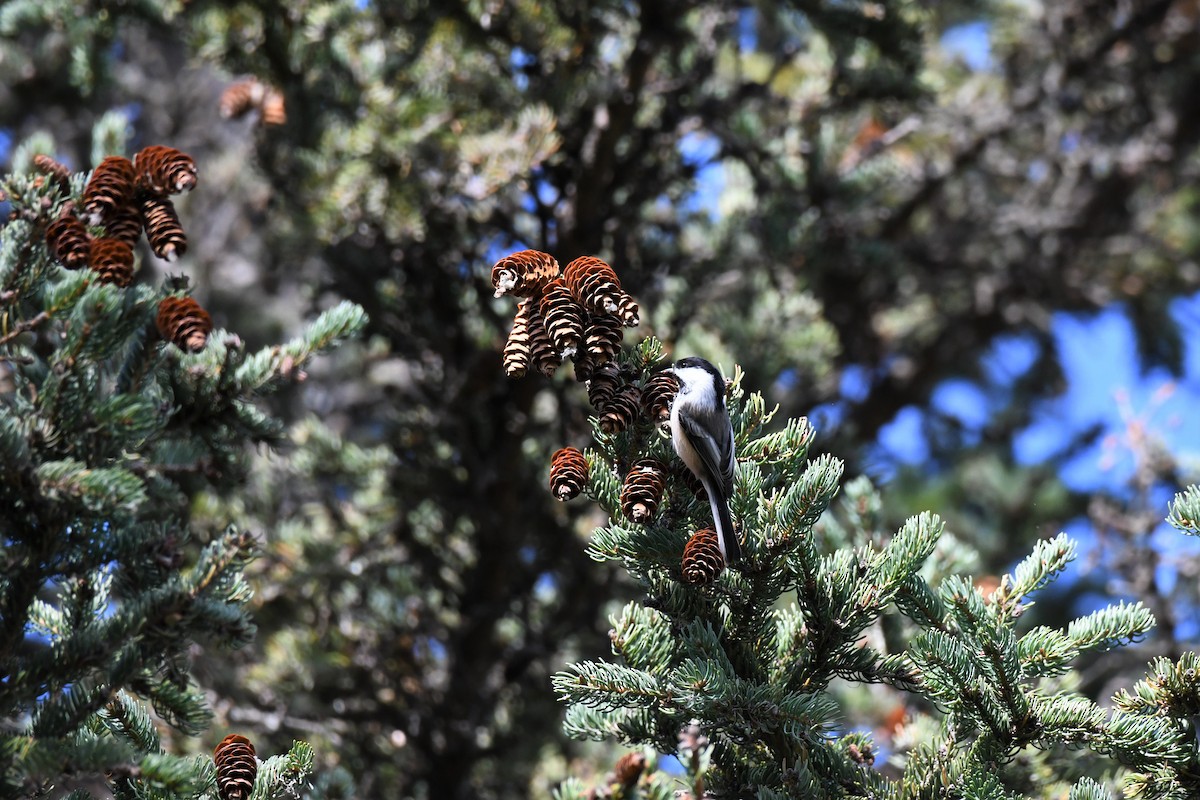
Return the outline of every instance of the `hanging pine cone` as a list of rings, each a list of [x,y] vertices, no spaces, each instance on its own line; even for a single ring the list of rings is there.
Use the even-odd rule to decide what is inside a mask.
[[[104,227],[106,236],[126,242],[132,247],[136,246],[142,231],[142,221],[141,214],[138,208],[132,204],[118,207],[105,223]]]
[[[718,542],[716,531],[708,527],[695,532],[685,546],[682,558],[682,574],[685,583],[696,585],[705,585],[713,582],[724,569],[725,565]]]
[[[597,412],[603,413],[621,388],[620,372],[615,363],[610,362],[594,369],[588,382],[587,388],[589,401]]]
[[[641,392],[637,387],[629,385],[616,394],[608,404],[601,416],[600,423],[601,430],[607,434],[614,434],[625,430],[634,425],[640,416]]]
[[[636,523],[645,523],[654,517],[662,500],[666,486],[666,467],[656,459],[641,459],[633,465],[624,479],[620,499],[622,511],[628,519]]]
[[[134,273],[134,256],[132,248],[128,243],[115,238],[103,237],[92,240],[88,256],[88,266],[101,282],[114,284],[119,287],[127,287],[132,281]]]
[[[535,369],[546,377],[552,377],[562,362],[562,357],[555,348],[541,317],[531,306],[528,329],[530,338],[531,356],[531,362]]]
[[[67,167],[48,155],[38,154],[33,157],[33,164],[36,170],[53,180],[60,192],[64,194],[70,194],[70,171]]]
[[[281,92],[273,87],[267,87],[265,91],[261,105],[261,124],[266,125],[283,125],[287,120],[285,100]]]
[[[615,318],[606,316],[591,316],[584,334],[584,344],[590,358],[597,366],[613,360],[619,351],[623,337],[623,329],[620,324]]]
[[[576,303],[561,278],[555,278],[547,283],[539,302],[539,312],[556,349],[564,358],[573,355],[577,350],[582,340],[585,320],[585,314],[581,306]]]
[[[575,380],[579,382],[584,382],[590,380],[594,375],[597,365],[593,358],[588,354],[585,348],[580,347],[571,358],[574,366],[574,372]]]
[[[659,423],[666,420],[670,417],[670,408],[679,388],[679,380],[674,374],[664,370],[656,373],[649,378],[644,385],[642,394],[643,408],[645,415],[653,422]]]
[[[506,374],[509,378],[521,378],[526,374],[531,362],[531,347],[529,327],[530,317],[534,300],[526,299],[519,303],[508,338],[503,351],[503,363]]]
[[[565,447],[552,454],[549,483],[552,494],[560,501],[570,500],[579,495],[588,480],[588,468],[585,455],[579,450],[572,447]]]
[[[196,352],[203,350],[207,342],[208,335],[212,329],[212,321],[210,315],[191,297],[169,296],[160,302],[156,319],[156,325],[162,337],[182,350]]]
[[[623,325],[631,327],[639,324],[638,305],[622,288],[615,272],[609,264],[594,256],[582,256],[569,263],[564,273],[564,278],[573,296],[580,305],[595,316],[615,315]]]
[[[222,118],[228,119],[241,117],[259,105],[266,87],[256,79],[252,78],[237,81],[230,85],[223,91],[219,101],[219,112]]]
[[[111,156],[104,159],[94,170],[85,188],[83,197],[84,209],[89,219],[90,224],[97,225],[108,219],[118,208],[128,205],[133,199],[135,188],[135,171],[133,163],[128,159],[120,156]]]
[[[46,231],[46,240],[53,258],[68,269],[80,269],[88,264],[91,237],[85,225],[71,214],[64,214],[49,225]]]
[[[158,258],[173,262],[187,251],[187,240],[172,202],[168,197],[159,195],[147,195],[142,197],[140,205],[140,212],[147,239],[153,252]]]
[[[221,800],[247,800],[253,790],[258,769],[255,748],[247,737],[231,733],[214,749],[213,758],[216,767],[218,791]]]
[[[632,787],[639,779],[646,766],[646,757],[640,752],[630,752],[620,757],[614,767],[614,777],[615,781],[628,789]]]
[[[559,276],[560,270],[558,262],[549,254],[534,250],[524,250],[502,258],[492,268],[491,276],[496,298],[508,294],[520,297],[534,297],[540,294],[548,282]]]
[[[137,177],[138,186],[142,191],[160,195],[194,189],[197,182],[197,168],[191,156],[174,148],[160,145],[152,145],[144,148],[134,155],[134,165]]]

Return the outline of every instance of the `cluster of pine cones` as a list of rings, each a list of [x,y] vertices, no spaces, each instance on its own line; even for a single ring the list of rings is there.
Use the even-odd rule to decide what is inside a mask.
[[[186,252],[187,240],[169,195],[194,188],[198,174],[193,158],[179,150],[157,144],[141,149],[132,160],[121,156],[108,156],[94,169],[83,193],[81,211],[72,199],[62,204],[61,214],[47,226],[45,236],[50,255],[66,269],[88,268],[99,281],[127,288],[134,278],[134,249],[144,231],[152,252],[159,258],[172,262]],[[198,351],[204,347],[213,324],[207,312],[191,297],[170,296],[160,302],[156,322],[162,336],[183,350]],[[65,194],[70,192],[70,171],[47,154],[35,155],[34,166]]]
[[[652,522],[666,495],[669,477],[674,477],[682,483],[698,498],[705,498],[704,490],[692,473],[680,464],[669,468],[658,459],[646,458],[634,462],[623,475],[620,502],[622,512],[632,523],[647,524]],[[681,567],[684,583],[703,585],[713,582],[725,568],[715,529],[704,528],[694,532],[685,545]],[[589,468],[585,454],[575,447],[563,447],[552,455],[549,483],[552,494],[562,502],[579,496],[588,482]]]
[[[491,277],[496,296],[511,295],[521,298],[503,354],[504,371],[511,377],[523,377],[531,367],[551,377],[566,358],[572,359],[576,380],[586,381],[589,400],[599,415],[600,429],[609,435],[628,430],[643,420],[659,426],[669,418],[670,406],[678,390],[678,379],[664,370],[651,375],[640,385],[624,376],[616,361],[625,328],[638,325],[638,304],[623,289],[612,267],[594,255],[576,258],[562,271],[553,255],[529,249],[502,258],[492,268]],[[681,463],[670,469],[658,459],[646,458],[623,469],[620,502],[623,514],[634,524],[652,523],[666,494],[668,477],[673,475],[697,496],[703,496],[703,487]],[[682,569],[685,582],[708,584],[725,568],[714,530],[697,531],[685,547]],[[562,502],[577,497],[588,483],[588,466],[585,455],[575,447],[565,447],[555,452],[551,459],[550,490]]]
[[[255,78],[251,77],[237,81],[226,88],[220,97],[219,108],[220,115],[226,119],[236,119],[252,112],[258,112],[258,124],[262,126],[274,126],[283,125],[286,121],[286,110],[283,96],[279,90]]]

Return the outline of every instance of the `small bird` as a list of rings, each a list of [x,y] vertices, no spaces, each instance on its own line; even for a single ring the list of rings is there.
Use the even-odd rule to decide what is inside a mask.
[[[721,372],[707,360],[697,357],[679,359],[668,371],[679,379],[680,387],[671,407],[670,424],[674,449],[683,462],[701,482],[708,495],[721,552],[727,564],[733,565],[741,559],[740,547],[729,511],[729,500],[733,493],[736,463],[734,451],[732,426],[725,403],[725,383]]]

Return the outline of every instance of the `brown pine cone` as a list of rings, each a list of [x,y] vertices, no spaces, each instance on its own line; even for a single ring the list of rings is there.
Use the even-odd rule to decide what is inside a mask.
[[[619,370],[615,363],[610,362],[599,366],[594,369],[587,384],[589,402],[597,412],[603,413],[621,388],[622,384]]]
[[[601,430],[605,433],[612,434],[623,431],[633,426],[637,421],[640,415],[641,399],[641,392],[636,386],[628,385],[616,394],[608,404],[601,416],[600,423]]]
[[[134,248],[140,238],[142,231],[142,221],[141,214],[138,208],[132,204],[116,208],[104,225],[106,237],[122,240]]]
[[[132,281],[134,273],[134,256],[132,248],[129,244],[121,240],[108,237],[93,239],[90,246],[88,257],[88,267],[97,274],[97,279],[104,283],[110,283],[120,287],[127,287]]]
[[[679,380],[674,374],[664,370],[654,374],[644,384],[642,396],[644,414],[653,422],[660,423],[670,418],[670,405],[679,391]]]
[[[94,170],[85,188],[83,197],[84,209],[90,224],[98,225],[110,218],[117,209],[127,205],[134,199],[136,172],[133,164],[129,159],[119,156],[111,156],[104,159]]]
[[[662,500],[666,486],[666,468],[658,459],[647,458],[635,462],[624,479],[620,500],[622,511],[628,519],[636,523],[646,523],[654,517]]]
[[[53,258],[68,269],[80,269],[88,264],[91,237],[85,225],[71,214],[63,214],[46,228],[46,241]]]
[[[615,781],[628,789],[637,782],[646,766],[645,756],[639,752],[630,752],[620,757],[614,767],[614,775]]]
[[[235,734],[229,734],[214,750],[213,759],[216,767],[218,791],[221,800],[247,800],[253,790],[258,769],[255,748],[248,738]]]
[[[194,189],[197,182],[197,169],[191,156],[174,148],[160,145],[152,145],[144,148],[134,155],[134,165],[139,189],[144,192],[160,195]]]
[[[284,125],[287,120],[285,100],[281,92],[273,87],[267,87],[261,105],[261,122],[264,126],[269,125]]]
[[[555,347],[539,313],[531,306],[529,318],[529,330],[531,353],[531,363],[536,370],[546,377],[552,377],[562,362],[562,357]]]
[[[622,288],[615,272],[609,264],[594,256],[582,256],[570,262],[564,272],[564,278],[573,296],[579,304],[592,314],[599,317],[613,315],[625,326],[636,326],[639,322],[637,303]]]
[[[70,188],[70,171],[67,167],[48,155],[42,154],[36,154],[33,158],[34,167],[41,173],[52,179],[62,194],[69,194]]]
[[[584,345],[590,358],[597,366],[613,360],[619,351],[623,337],[623,329],[620,324],[615,318],[607,316],[591,316],[584,333]]]
[[[491,276],[496,298],[509,294],[520,297],[535,297],[540,295],[548,282],[559,276],[560,270],[558,262],[549,254],[534,250],[524,250],[509,255],[496,262],[492,269]]]
[[[585,320],[585,314],[581,306],[576,303],[561,278],[555,278],[546,284],[539,302],[539,311],[547,330],[555,347],[564,358],[573,355],[577,350],[582,340]]]
[[[696,585],[705,585],[713,582],[724,569],[725,565],[717,539],[716,531],[709,527],[695,532],[685,546],[682,558],[682,570],[684,583]]]
[[[187,251],[187,240],[172,201],[167,196],[148,194],[141,197],[140,212],[147,239],[153,252],[158,258],[173,262]]]
[[[586,458],[580,450],[572,447],[565,447],[552,454],[549,483],[552,494],[561,502],[577,497],[587,483],[589,473]]]
[[[210,315],[192,297],[168,296],[160,302],[156,319],[156,325],[162,337],[182,350],[196,352],[203,350],[213,326]]]
[[[506,375],[511,378],[521,378],[526,374],[531,362],[531,346],[529,329],[530,315],[534,301],[526,298],[519,303],[508,338],[503,350],[503,363]]]
[[[254,78],[246,78],[229,85],[222,93],[219,103],[219,112],[222,118],[228,119],[241,117],[261,104],[266,88],[261,82]]]
[[[587,352],[585,348],[580,347],[571,358],[574,366],[574,376],[576,381],[583,382],[590,380],[594,374],[597,367],[598,366],[594,360]]]

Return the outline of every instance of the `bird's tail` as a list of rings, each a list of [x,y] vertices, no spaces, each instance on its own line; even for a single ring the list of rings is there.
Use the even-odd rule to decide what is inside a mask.
[[[728,501],[710,490],[708,493],[714,520],[717,526],[719,546],[727,564],[734,565],[741,559],[741,549],[729,510]]]

